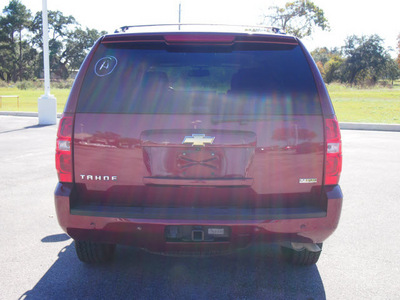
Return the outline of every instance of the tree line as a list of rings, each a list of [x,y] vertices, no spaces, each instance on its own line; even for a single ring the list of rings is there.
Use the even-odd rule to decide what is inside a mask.
[[[352,35],[347,38],[343,47],[334,49],[320,48],[314,50],[311,53],[326,83],[339,82],[351,85],[357,85],[372,86],[378,83],[379,79],[389,82],[393,85],[394,81],[400,78],[400,52],[397,60],[392,58],[388,50],[384,49],[384,40],[377,35],[361,36]],[[400,34],[398,38],[400,45]]]
[[[354,35],[347,38],[343,47],[334,49],[318,48],[311,53],[326,83],[337,82],[353,85],[375,85],[380,79],[392,82],[400,77],[400,34],[398,38],[398,60],[393,59],[384,47],[383,39],[376,35],[358,37]],[[14,82],[39,78],[43,78],[42,27],[42,12],[33,13],[22,4],[20,0],[10,0],[9,4],[3,9],[3,13],[0,17],[0,80],[8,82]],[[78,70],[86,55],[96,40],[106,32],[82,27],[73,16],[66,16],[60,11],[48,11],[49,31],[50,66],[52,78],[67,79],[74,71]],[[322,10],[311,1],[307,0],[297,0],[287,3],[282,7],[270,7],[268,15],[264,15],[264,22],[281,27],[286,32],[301,38],[311,35],[316,27],[328,31],[330,26]]]
[[[393,59],[388,50],[385,49],[383,39],[377,35],[361,36],[352,35],[346,38],[344,47],[331,49],[323,48],[318,48],[311,53],[326,83],[339,82],[351,85],[374,85],[380,80],[390,81],[393,85],[394,80],[400,78],[400,34],[398,37],[398,55],[397,60]],[[263,16],[265,23],[279,26],[283,31],[301,38],[312,35],[314,29],[318,28],[322,30],[330,30],[329,23],[325,16],[324,11],[317,6],[312,1],[306,0],[295,0],[286,3],[282,7],[274,6],[269,8],[269,14]]]
[[[41,11],[34,14],[21,3],[20,0],[11,0],[7,6],[3,9],[3,13],[0,17],[0,79],[9,83],[25,80],[30,80],[43,77],[43,64],[42,15]],[[73,16],[65,16],[61,11],[48,11],[49,35],[49,45],[50,67],[53,78],[67,79],[71,73],[79,68],[90,48],[99,37],[105,33],[94,29],[84,28],[77,22]]]

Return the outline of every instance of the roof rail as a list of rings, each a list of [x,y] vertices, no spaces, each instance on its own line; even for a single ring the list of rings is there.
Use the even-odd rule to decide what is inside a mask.
[[[202,29],[203,31],[206,27],[235,28],[233,27],[240,28],[246,32],[266,32],[278,34],[286,34],[285,32],[281,31],[281,29],[277,27],[258,25],[244,25],[222,24],[217,24],[195,23],[178,23],[174,24],[159,24],[139,25],[123,26],[117,29],[116,29],[114,33],[124,33],[132,29],[143,28],[166,27],[177,27],[179,31],[183,29],[181,28],[189,26],[192,27],[198,26],[196,27],[203,27]]]

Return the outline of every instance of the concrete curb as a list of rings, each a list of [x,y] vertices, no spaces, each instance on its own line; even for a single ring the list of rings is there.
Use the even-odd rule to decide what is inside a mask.
[[[5,111],[1,112],[0,110],[0,115],[7,116],[11,116],[28,117],[38,117],[38,113],[36,112],[14,112],[16,111],[4,112]],[[57,114],[57,118],[61,118],[62,114]]]
[[[340,127],[340,129],[345,130],[358,130],[377,131],[391,131],[400,132],[400,124],[387,124],[367,123],[349,123],[345,122],[347,123],[339,123]]]
[[[349,130],[362,130],[381,131],[400,131],[400,124],[386,124],[366,123],[339,123],[340,127],[340,129]]]
[[[378,131],[391,131],[400,132],[400,124],[386,124],[368,123],[364,123],[343,122],[339,123],[341,129],[344,130],[357,130]],[[0,115],[10,116],[29,117],[38,117],[38,113],[34,112],[0,112]],[[62,114],[57,114],[57,118],[61,118]]]

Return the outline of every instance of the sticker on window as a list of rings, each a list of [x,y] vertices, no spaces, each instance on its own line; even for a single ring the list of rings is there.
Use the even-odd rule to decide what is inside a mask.
[[[111,56],[108,56],[104,57],[99,60],[98,61],[95,66],[94,71],[97,76],[102,77],[109,75],[112,73],[117,65],[117,60],[115,57]]]

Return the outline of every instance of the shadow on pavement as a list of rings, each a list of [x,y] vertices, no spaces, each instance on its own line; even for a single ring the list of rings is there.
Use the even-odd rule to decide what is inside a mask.
[[[71,239],[67,234],[63,233],[64,234],[58,234],[52,235],[45,237],[41,240],[41,242],[46,243],[50,243],[66,241],[70,239]]]
[[[250,248],[230,255],[201,258],[162,256],[148,253],[139,249],[123,246],[117,247],[116,255],[113,262],[100,265],[89,265],[81,263],[76,256],[73,242],[60,251],[58,259],[36,285],[32,290],[26,292],[20,299],[167,299],[325,299],[325,290],[320,276],[316,266],[304,267],[294,267],[279,260],[279,247],[273,246]],[[41,240],[51,242],[64,237],[60,236],[47,237]]]
[[[29,129],[43,128],[47,127],[56,126],[54,125],[40,125],[36,124],[36,125],[21,127],[23,128],[18,128],[7,130],[2,131],[0,128],[0,134],[2,134],[14,132],[21,131]]]

